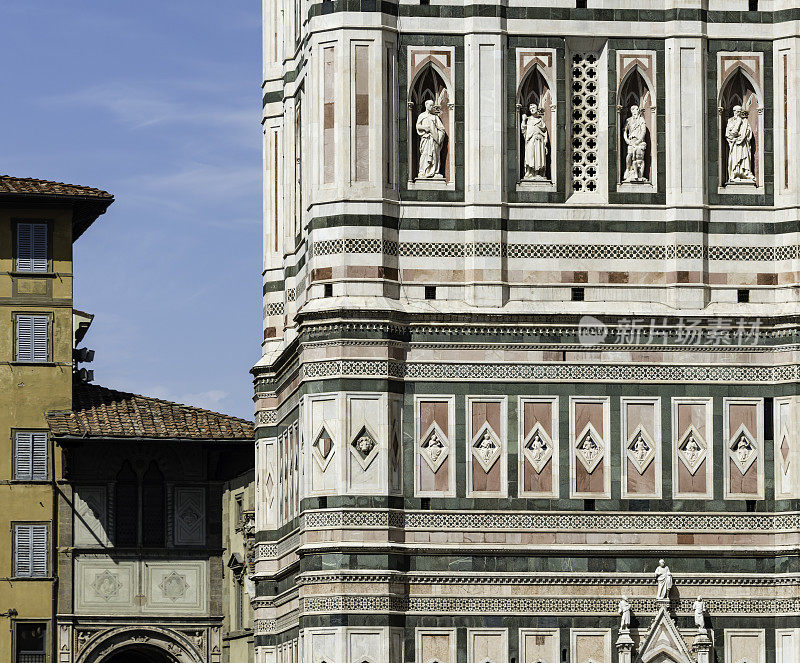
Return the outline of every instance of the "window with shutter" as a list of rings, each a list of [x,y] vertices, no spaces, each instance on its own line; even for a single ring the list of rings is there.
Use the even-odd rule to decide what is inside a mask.
[[[15,432],[15,469],[14,478],[23,481],[39,481],[48,479],[48,438],[46,432]]]
[[[15,576],[20,577],[47,577],[47,525],[40,524],[32,525],[16,525],[14,538],[15,544]]]
[[[49,362],[49,315],[36,315],[20,314],[15,316],[15,334],[16,338],[15,361],[20,362]]]
[[[126,460],[116,478],[115,495],[115,546],[136,546],[138,542],[139,491],[137,477],[129,462]]]
[[[17,224],[17,243],[16,270],[22,272],[48,272],[48,228],[46,223],[34,223],[26,222]]]

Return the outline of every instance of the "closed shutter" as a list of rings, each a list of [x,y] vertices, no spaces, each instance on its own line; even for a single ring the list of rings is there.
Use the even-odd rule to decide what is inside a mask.
[[[49,358],[49,318],[45,315],[16,315],[16,350],[15,359],[19,362],[47,362]]]
[[[29,223],[19,223],[17,226],[17,250],[16,269],[19,271],[32,271],[33,267],[33,224]]]
[[[15,359],[19,362],[29,362],[33,361],[33,316],[25,315],[18,315],[16,318],[16,354]]]
[[[15,576],[20,577],[32,577],[32,525],[17,525],[15,529]]]
[[[16,267],[17,271],[47,272],[48,266],[48,249],[47,245],[48,233],[47,223],[18,223],[17,228],[17,252]]]
[[[32,476],[33,438],[34,433],[21,432],[16,433],[15,454],[15,479],[22,480],[30,480]]]
[[[34,480],[47,480],[48,476],[48,438],[46,433],[42,432],[32,433],[32,449],[31,478]]]
[[[48,557],[47,542],[47,525],[32,525],[32,577],[46,577],[48,565],[47,562]]]
[[[47,561],[48,557],[47,544],[47,525],[16,525],[15,530],[15,577],[47,577]]]

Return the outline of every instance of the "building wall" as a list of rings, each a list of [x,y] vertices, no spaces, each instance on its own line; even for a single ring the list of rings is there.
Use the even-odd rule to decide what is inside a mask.
[[[250,471],[224,484],[222,513],[223,531],[224,592],[223,605],[223,640],[224,660],[233,663],[245,663],[254,661],[253,626],[253,611],[250,601],[254,586],[250,578],[254,570],[253,564],[254,552],[252,539],[254,523],[254,472]],[[232,555],[243,562],[244,568],[230,562]],[[241,622],[237,623],[237,610],[241,610]],[[241,598],[241,608],[237,608],[237,601]]]
[[[697,593],[706,599],[716,661],[778,661],[772,642],[782,641],[781,662],[800,661],[793,624],[797,618],[798,474],[796,359],[798,184],[798,96],[796,8],[784,2],[638,3],[606,2],[581,9],[565,3],[363,2],[264,2],[264,188],[263,355],[256,367],[256,661],[354,663],[377,660],[434,661],[607,663],[625,656],[616,648],[619,598],[625,593],[633,603],[635,648],[641,645],[658,612],[653,571],[665,557],[677,579],[670,606],[681,637],[696,645],[692,606]],[[522,168],[521,112],[532,70],[539,73],[549,141],[546,177],[525,179]],[[427,67],[434,69],[444,132],[440,178],[419,178],[416,127]],[[752,182],[728,181],[726,131],[740,74],[750,107]],[[624,132],[633,98],[648,110],[644,181],[626,181]],[[639,96],[630,97],[632,71],[644,81]]]
[[[12,608],[18,613],[11,619],[6,613],[0,619],[0,660],[13,660],[13,636],[15,621],[27,620],[47,623],[47,642],[53,644],[53,618],[54,560],[52,555],[54,530],[54,479],[61,476],[61,459],[58,447],[49,444],[49,480],[41,482],[21,482],[13,479],[13,434],[16,429],[47,431],[44,413],[49,410],[65,410],[71,408],[72,364],[72,217],[70,210],[60,209],[37,210],[4,206],[0,211],[0,315],[3,321],[0,327],[0,479],[0,502],[3,506],[0,518],[0,603],[4,612]],[[50,553],[47,578],[18,580],[14,578],[12,534],[14,524],[27,522],[48,523]],[[14,273],[13,254],[15,223],[19,220],[44,220],[50,225],[51,260],[47,274],[30,275]],[[27,312],[43,313],[51,316],[51,363],[23,366],[14,362],[14,335],[13,314]],[[11,621],[9,629],[1,621]]]

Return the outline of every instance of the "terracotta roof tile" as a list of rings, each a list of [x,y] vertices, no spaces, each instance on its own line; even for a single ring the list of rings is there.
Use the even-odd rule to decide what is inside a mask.
[[[74,197],[83,197],[113,199],[113,195],[105,191],[95,188],[64,183],[30,178],[19,178],[6,175],[1,175],[0,180],[0,194],[13,194]]]
[[[254,425],[250,421],[190,406],[114,390],[93,384],[80,383],[73,386],[73,410],[66,412],[49,412],[46,416],[51,432],[55,437],[64,436],[122,438],[204,439],[225,440],[252,440],[254,436]]]

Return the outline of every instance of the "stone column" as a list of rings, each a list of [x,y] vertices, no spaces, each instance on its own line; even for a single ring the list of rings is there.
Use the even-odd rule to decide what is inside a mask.
[[[703,631],[698,632],[692,646],[692,650],[696,657],[697,663],[710,663],[711,659],[712,642],[705,628]]]
[[[618,663],[632,663],[632,654],[634,643],[630,635],[630,629],[620,629],[618,638],[616,642],[616,647],[618,651]]]

